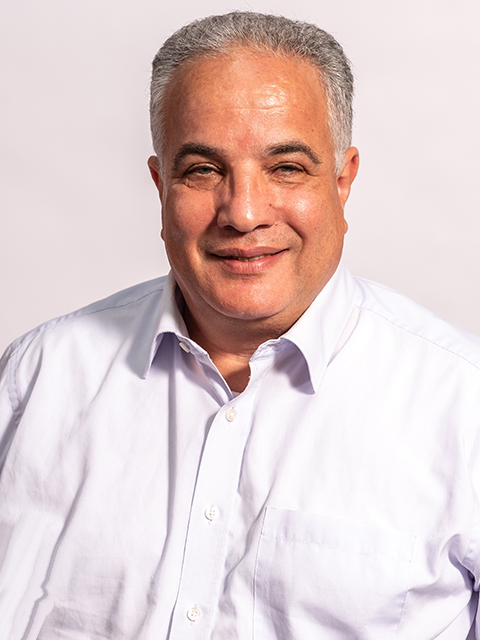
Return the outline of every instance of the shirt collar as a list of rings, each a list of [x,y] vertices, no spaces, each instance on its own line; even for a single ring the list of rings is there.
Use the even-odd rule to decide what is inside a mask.
[[[342,259],[334,274],[306,311],[288,331],[282,337],[295,344],[304,357],[307,364],[313,390],[317,391],[327,367],[345,343],[355,326],[357,317],[355,310],[356,287],[355,282]]]
[[[183,304],[183,299],[171,271],[170,271],[165,280],[161,301],[158,308],[157,321],[155,327],[155,332],[150,341],[150,347],[148,361],[146,362],[142,377],[146,378],[163,337],[167,333],[172,333],[176,335],[180,341],[184,341],[187,343],[192,343],[188,336],[188,332],[180,309]]]
[[[306,311],[288,331],[280,338],[295,344],[305,359],[308,369],[313,390],[317,390],[329,363],[346,341],[354,326],[352,321],[355,297],[355,283],[342,259],[334,274]],[[172,333],[194,353],[207,355],[205,351],[189,337],[187,329],[181,313],[183,299],[171,271],[165,281],[162,299],[159,306],[155,333],[150,342],[149,358],[142,375],[146,377],[165,333]]]

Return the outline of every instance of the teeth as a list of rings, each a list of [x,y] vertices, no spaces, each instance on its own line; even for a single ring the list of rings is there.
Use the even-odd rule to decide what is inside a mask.
[[[240,257],[238,256],[233,258],[235,259],[242,262],[248,262],[258,260],[265,257],[268,254],[263,254],[261,255],[260,255],[252,257]]]

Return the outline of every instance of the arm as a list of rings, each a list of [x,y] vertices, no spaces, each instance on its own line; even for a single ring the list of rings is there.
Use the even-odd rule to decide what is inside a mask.
[[[16,410],[18,403],[16,396],[14,381],[14,357],[15,351],[12,344],[5,352],[0,360],[0,473],[3,468],[5,460],[15,433],[19,416]]]

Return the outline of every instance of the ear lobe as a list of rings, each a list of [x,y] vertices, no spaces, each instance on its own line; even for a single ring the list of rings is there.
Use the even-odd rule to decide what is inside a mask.
[[[359,166],[359,151],[354,147],[349,147],[345,153],[343,162],[343,166],[337,177],[337,185],[339,198],[343,208],[349,196],[351,187],[351,186],[357,174]]]
[[[163,183],[162,179],[160,175],[160,171],[159,164],[157,156],[150,156],[147,163],[153,180],[159,192],[161,198],[163,187]]]

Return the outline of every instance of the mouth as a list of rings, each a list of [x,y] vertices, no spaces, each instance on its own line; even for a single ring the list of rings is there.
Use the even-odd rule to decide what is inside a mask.
[[[283,253],[287,249],[281,249],[262,246],[264,247],[257,247],[250,249],[231,248],[231,249],[226,248],[212,251],[211,254],[215,257],[222,259],[236,260],[242,262],[249,262],[256,261]]]
[[[215,250],[211,252],[211,256],[222,264],[225,269],[234,274],[247,275],[258,274],[271,268],[280,260],[282,255],[288,251],[288,249],[279,249],[275,247],[270,247],[263,246],[250,249],[230,248]]]
[[[249,257],[241,256],[221,256],[228,259],[235,260],[242,262],[252,262],[260,260],[264,258],[269,257],[273,255],[277,255],[281,251],[274,253],[265,253],[254,256]]]

